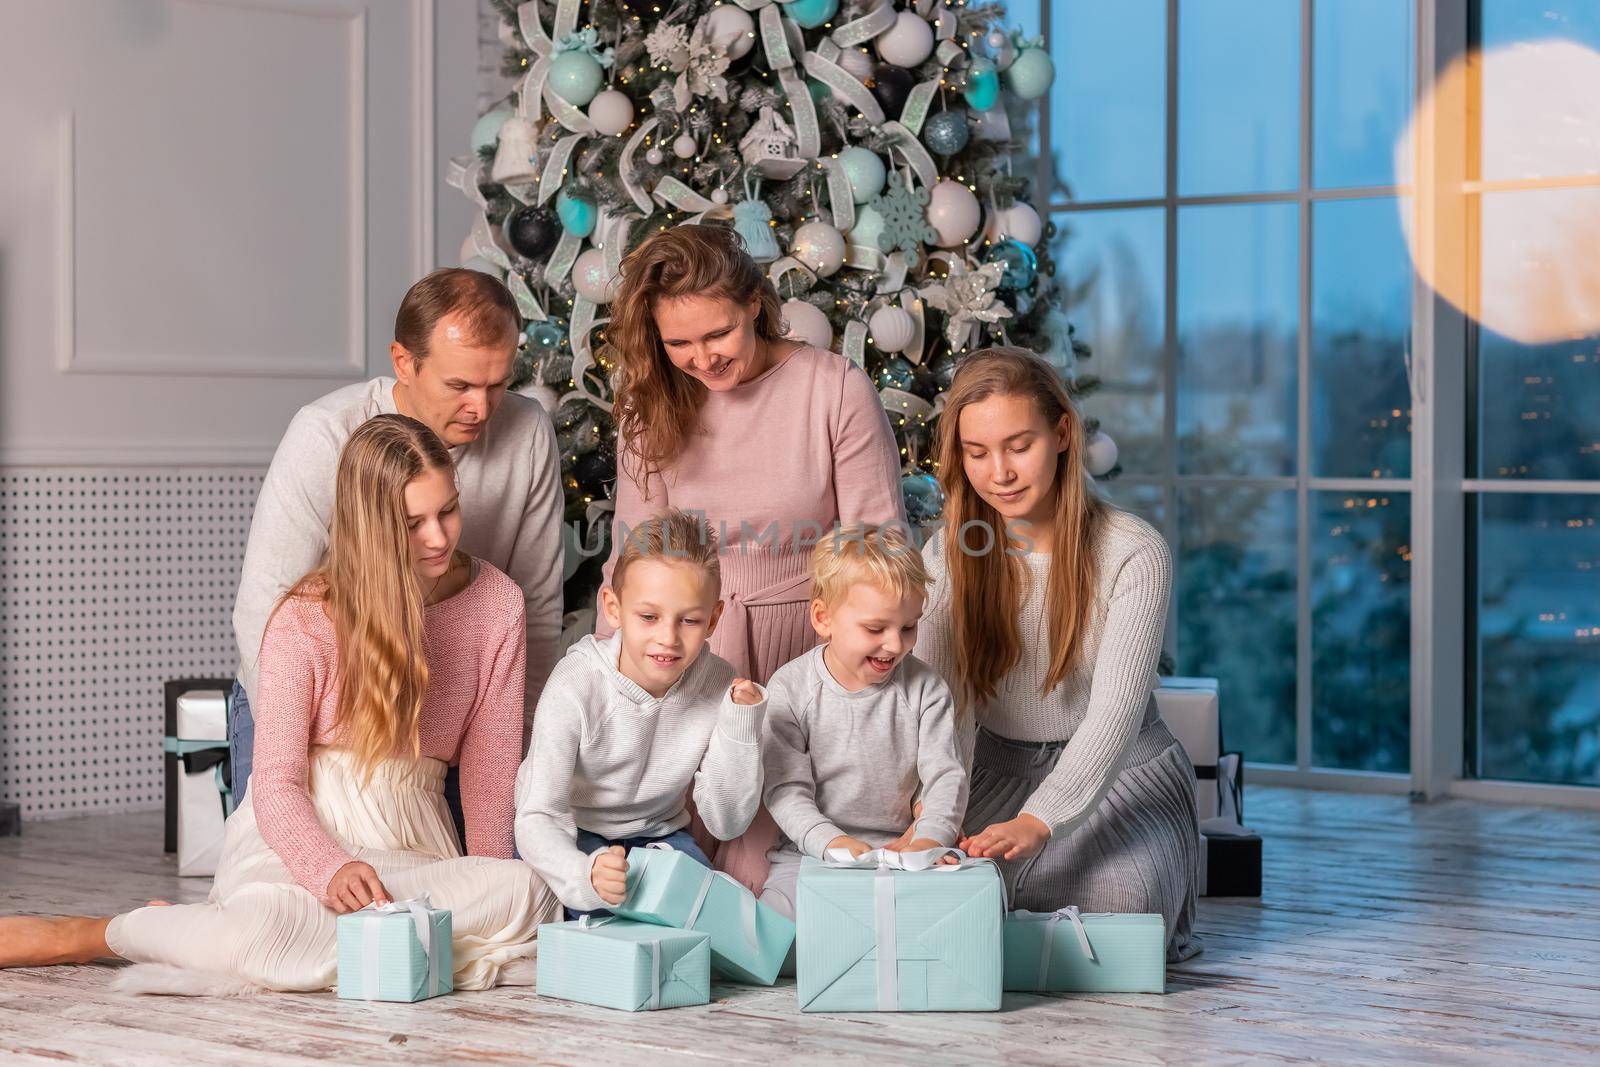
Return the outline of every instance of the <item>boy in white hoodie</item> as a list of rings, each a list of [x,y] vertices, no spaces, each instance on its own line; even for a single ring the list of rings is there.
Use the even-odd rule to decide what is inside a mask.
[[[688,793],[710,834],[723,841],[742,835],[758,809],[762,788],[761,740],[767,693],[705,647],[722,611],[717,546],[702,522],[673,509],[629,531],[609,586],[602,590],[602,608],[615,633],[602,641],[586,635],[557,664],[536,708],[530,748],[517,779],[515,833],[518,849],[565,904],[569,918],[622,903],[625,893],[626,849],[662,841],[710,866],[688,832]]]

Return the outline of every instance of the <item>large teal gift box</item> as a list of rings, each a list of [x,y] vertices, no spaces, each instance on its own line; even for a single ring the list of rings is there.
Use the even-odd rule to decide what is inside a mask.
[[[920,865],[913,857],[929,855],[873,852],[844,867],[808,858],[802,864],[797,893],[797,994],[802,1011],[992,1011],[1000,1008],[1002,992],[1002,935],[1005,900],[1001,877],[991,860],[963,860],[959,866]],[[908,863],[917,869],[896,869]]]
[[[795,938],[795,926],[788,918],[758,902],[746,888],[722,872],[713,872],[685,853],[665,848],[632,848],[628,855],[627,891],[623,904],[610,909],[620,917],[709,934],[712,967],[720,974],[737,981],[772,986]]]
[[[538,933],[537,991],[539,995],[628,1011],[703,1005],[709,1002],[710,959],[709,934],[614,918],[587,919],[542,925]]]
[[[1007,916],[1004,935],[1005,989],[1015,991],[1051,991],[1164,993],[1166,958],[1166,926],[1160,914],[1081,913],[1073,906],[1049,913],[1018,911]]]
[[[452,923],[450,910],[432,907],[426,895],[417,899],[364,908],[338,917],[336,926],[338,959],[337,997],[347,999],[413,1002],[453,991]]]

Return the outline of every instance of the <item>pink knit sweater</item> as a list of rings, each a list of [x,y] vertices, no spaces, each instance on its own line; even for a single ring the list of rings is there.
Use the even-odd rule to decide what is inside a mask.
[[[901,462],[885,410],[867,374],[839,354],[803,346],[759,376],[728,391],[708,393],[700,416],[700,431],[666,470],[650,478],[643,494],[619,461],[613,552],[603,571],[608,584],[624,531],[669,506],[701,513],[719,540],[724,613],[710,646],[742,675],[764,683],[777,668],[813,646],[816,639],[807,619],[810,549],[834,523],[905,520],[900,489]],[[597,636],[610,636],[603,614],[598,617]]]
[[[509,859],[513,854],[514,786],[520,758],[525,673],[524,598],[521,589],[500,570],[475,560],[476,574],[464,590],[424,609],[425,647],[430,676],[419,725],[421,755],[461,767],[461,793],[469,854]],[[319,821],[308,790],[308,757],[310,748],[337,743],[334,727],[339,685],[335,630],[318,600],[298,597],[286,600],[270,619],[262,643],[256,704],[255,768],[248,786],[261,834],[299,884],[328,904],[327,885],[339,868],[353,859]]]

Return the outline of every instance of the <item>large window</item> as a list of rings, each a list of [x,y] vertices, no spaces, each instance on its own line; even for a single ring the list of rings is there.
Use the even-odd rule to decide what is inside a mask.
[[[1121,0],[1049,0],[1042,19],[1059,71],[1042,128],[1040,150],[1051,162],[1057,262],[1075,295],[1069,313],[1094,350],[1093,370],[1104,383],[1086,408],[1119,443],[1123,472],[1109,492],[1163,529],[1175,551],[1177,573],[1167,641],[1181,673],[1216,675],[1223,683],[1226,740],[1255,764],[1404,774],[1410,765],[1412,402],[1407,373],[1414,285],[1399,219],[1410,190],[1396,185],[1395,146],[1415,98],[1417,42],[1412,4],[1403,0]]]
[[[1478,777],[1584,785],[1600,785],[1600,337],[1593,332],[1594,292],[1577,294],[1586,305],[1567,305],[1568,291],[1595,276],[1591,235],[1600,224],[1600,157],[1594,153],[1596,72],[1600,67],[1600,5],[1590,0],[1481,0],[1473,5],[1470,38],[1484,59],[1472,88],[1483,126],[1467,165],[1468,215],[1474,226],[1479,283],[1493,294],[1525,285],[1540,301],[1487,306],[1474,336],[1468,383],[1469,605],[1468,772]],[[1547,236],[1552,225],[1572,234],[1571,245]],[[1553,73],[1553,95],[1529,69]]]

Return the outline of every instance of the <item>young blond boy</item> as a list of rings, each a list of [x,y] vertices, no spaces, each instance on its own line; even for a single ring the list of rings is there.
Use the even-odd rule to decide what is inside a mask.
[[[911,656],[929,582],[921,557],[896,526],[858,524],[842,528],[818,544],[812,556],[813,592],[811,624],[824,643],[778,669],[768,683],[769,703],[763,749],[766,782],[764,800],[784,836],[769,856],[772,866],[760,900],[792,917],[801,857],[820,857],[830,848],[845,848],[855,856],[878,846],[913,851],[956,844],[967,797],[967,775],[958,756],[952,693],[934,670]]]
[[[587,635],[556,666],[537,706],[531,745],[517,780],[515,834],[520,854],[538,871],[573,916],[622,903],[625,891],[626,849],[662,841],[710,866],[687,830],[689,792],[707,829],[721,841],[742,835],[757,811],[762,786],[761,735],[767,695],[706,647],[722,611],[717,546],[702,522],[674,509],[631,530],[601,601],[614,635],[601,641]]]

